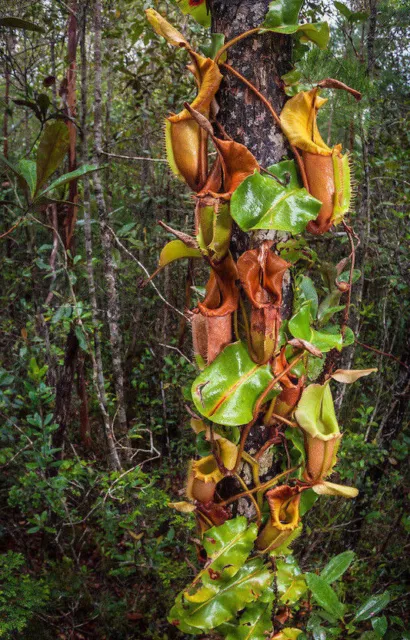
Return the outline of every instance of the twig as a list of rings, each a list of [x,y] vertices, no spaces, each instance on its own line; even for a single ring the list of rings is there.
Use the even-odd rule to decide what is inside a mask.
[[[291,370],[304,355],[303,351],[277,376],[270,382],[264,391],[259,397],[255,404],[255,406],[252,419],[244,428],[241,435],[240,445],[239,445],[236,463],[233,472],[236,473],[239,465],[250,430],[254,425],[258,417],[260,409],[266,398],[270,392],[279,380]]]
[[[168,163],[167,159],[163,158],[155,158],[140,156],[130,156],[118,154],[116,154],[104,151],[105,150],[100,150],[101,153],[106,156],[121,159],[141,161],[146,161],[164,163]]]
[[[7,236],[11,233],[20,225],[24,218],[22,216],[11,228],[2,234],[0,235],[0,239],[1,239]]]
[[[347,294],[347,298],[345,307],[344,311],[343,320],[341,328],[341,334],[343,338],[348,324],[351,301],[351,297],[354,271],[355,263],[356,250],[353,239],[354,233],[353,229],[350,227],[343,220],[343,225],[346,233],[348,236],[351,248],[351,253],[350,257],[351,261],[349,279],[349,288]]]
[[[148,271],[142,263],[123,245],[116,235],[112,228],[107,226],[108,230],[110,231],[119,247],[133,260],[134,260],[150,279],[150,275]],[[183,318],[187,318],[182,312],[177,309],[168,301],[165,298],[158,289],[152,280],[149,279],[148,281],[154,289],[161,300],[174,311]]]
[[[162,343],[158,343],[159,345],[164,347],[175,351],[189,363],[190,365],[195,366],[193,362],[178,348],[174,346]]]
[[[378,349],[361,342],[356,339],[355,338],[355,343],[368,350],[378,353],[378,354],[392,359],[399,363],[399,364],[407,369],[410,369],[409,365],[408,365],[395,356],[389,353],[384,352]]]
[[[287,475],[292,473],[298,469],[300,465],[282,472],[273,478],[262,484],[246,491],[231,497],[223,501],[218,503],[218,506],[226,506],[230,504],[240,498],[245,497],[256,492],[265,490],[276,484],[280,480]]]

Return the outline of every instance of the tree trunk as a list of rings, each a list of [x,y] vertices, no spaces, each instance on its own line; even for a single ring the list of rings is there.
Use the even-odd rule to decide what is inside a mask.
[[[98,309],[93,263],[93,252],[90,202],[90,187],[89,178],[84,176],[84,200],[83,204],[84,218],[84,232],[86,256],[88,286],[91,308],[94,339],[94,349],[95,355],[91,353],[93,372],[93,380],[103,421],[104,433],[111,465],[114,469],[121,470],[121,463],[115,445],[107,407],[107,403],[99,331],[99,325],[100,321]],[[87,70],[86,39],[87,5],[83,6],[81,48],[81,123],[82,141],[81,150],[83,163],[88,162],[87,125],[87,89],[88,85]]]
[[[69,418],[71,403],[71,398],[79,344],[73,328],[71,328],[67,337],[65,352],[64,363],[56,388],[56,405],[54,415],[54,422],[59,425],[57,430],[53,433],[53,447],[62,449],[64,441],[64,437]],[[55,456],[59,459],[62,459],[62,450]],[[52,475],[58,472],[54,467]]]
[[[70,13],[68,23],[68,44],[67,48],[68,68],[66,77],[67,81],[67,91],[66,108],[68,116],[71,118],[67,123],[69,134],[69,147],[68,170],[70,172],[74,171],[77,167],[76,151],[77,133],[76,125],[73,120],[76,116],[76,62],[77,40],[77,17],[76,13],[78,9],[77,0],[72,0],[70,4]],[[64,222],[65,233],[64,236],[66,249],[72,250],[73,237],[77,216],[78,185],[76,179],[69,182],[69,192],[68,199],[70,203],[68,206],[66,218]]]
[[[360,132],[362,148],[363,181],[360,187],[360,200],[358,220],[358,231],[360,238],[360,244],[356,256],[356,266],[361,272],[361,277],[352,292],[352,303],[350,313],[350,326],[355,336],[359,339],[360,310],[364,293],[365,277],[365,269],[368,256],[369,242],[371,230],[372,199],[371,184],[371,168],[370,160],[374,155],[374,149],[376,134],[373,126],[366,131],[361,120],[360,125]],[[369,0],[368,7],[370,12],[368,32],[365,44],[367,56],[367,74],[371,79],[374,73],[375,59],[374,45],[376,36],[377,24],[377,0]],[[353,345],[349,348],[345,349],[341,356],[340,367],[347,369],[352,368],[356,347]],[[340,409],[345,395],[348,391],[347,385],[342,385],[335,401],[336,408]]]
[[[239,79],[222,67],[224,78],[217,96],[217,101],[219,106],[218,121],[229,136],[247,146],[263,168],[289,157],[287,141],[266,107],[253,92]],[[284,104],[286,97],[280,87],[280,77],[291,69],[291,38],[285,35],[267,34],[248,37],[228,49],[226,62],[253,84],[270,102],[274,109],[279,114]],[[212,32],[225,34],[225,43],[236,36],[261,24],[268,9],[269,0],[211,0]],[[269,429],[257,423],[251,431],[247,440],[246,449],[252,453],[259,449],[269,438]],[[249,247],[249,236],[235,227],[232,243],[232,252],[237,255],[241,253]],[[283,232],[255,232],[251,238],[252,247],[267,239],[275,241],[284,239]],[[288,316],[291,306],[291,288],[289,278],[284,281],[282,317]],[[273,472],[271,455],[268,449],[260,459],[262,476],[270,477]],[[228,478],[223,484],[222,490],[224,497],[236,492],[234,482]],[[246,513],[250,505],[239,504],[239,511]]]
[[[106,204],[100,174],[96,172],[93,178],[95,196],[100,224],[101,239],[104,261],[104,274],[107,290],[107,313],[110,337],[114,385],[118,404],[117,408],[119,431],[122,437],[126,436],[128,430],[125,405],[124,382],[122,359],[122,341],[119,322],[120,314],[116,274],[116,269],[113,257],[113,240],[109,225],[108,211]],[[101,164],[103,146],[102,141],[102,48],[101,41],[102,5],[101,0],[96,0],[94,8],[94,62],[95,74],[94,97],[94,118],[95,162]]]

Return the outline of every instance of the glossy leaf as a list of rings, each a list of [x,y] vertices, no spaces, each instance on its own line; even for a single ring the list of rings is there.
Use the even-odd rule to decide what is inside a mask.
[[[69,142],[69,134],[67,125],[62,121],[57,121],[47,125],[41,137],[37,153],[37,178],[36,193],[62,163],[68,150]]]
[[[314,598],[319,605],[329,613],[339,619],[343,618],[345,607],[339,600],[335,592],[323,578],[313,573],[306,573],[306,581],[308,586],[311,591]]]
[[[323,330],[319,331],[311,327],[311,301],[307,300],[300,308],[297,312],[289,321],[288,327],[291,333],[295,338],[299,338],[311,343],[323,353],[325,353],[335,348],[340,351],[344,346],[342,334],[338,333],[331,333]]]
[[[390,600],[390,595],[388,591],[386,591],[381,594],[373,596],[366,601],[358,610],[354,618],[354,622],[361,622],[370,619],[381,611],[389,604]]]
[[[269,5],[269,9],[264,21],[262,28],[278,33],[293,34],[297,32],[301,33],[303,40],[309,40],[316,44],[321,48],[326,48],[329,40],[329,28],[327,23],[298,24],[298,18],[300,9],[303,4],[301,0],[274,0]]]
[[[287,627],[289,628],[287,628],[282,629],[278,634],[275,634],[272,638],[272,640],[296,640],[300,637],[303,632],[300,629]]]
[[[237,626],[225,636],[225,640],[267,640],[272,630],[272,622],[271,617],[272,603],[274,595],[272,588],[268,588],[263,593],[257,602],[251,604],[246,607],[240,618]]]
[[[4,27],[21,29],[23,30],[41,33],[45,33],[43,28],[32,22],[28,20],[17,17],[2,17],[0,20],[0,27]]]
[[[25,182],[27,183],[31,197],[34,194],[36,186],[37,181],[36,164],[35,162],[27,159],[21,159],[18,164],[18,169]]]
[[[209,587],[204,587],[200,594],[202,601],[194,602],[186,601],[183,595],[179,596],[177,603],[170,612],[170,621],[177,620],[181,621],[190,628],[205,630],[213,629],[234,617],[238,610],[243,609],[246,604],[256,600],[272,581],[272,575],[260,558],[256,558],[241,567],[237,573],[230,579],[219,584],[215,584],[213,590]]]
[[[267,29],[267,30],[279,33],[291,35],[296,33],[300,33],[302,42],[307,42],[309,41],[315,44],[321,49],[326,49],[329,42],[330,34],[328,22],[321,22],[319,23],[314,23],[286,25],[276,27]]]
[[[380,637],[384,636],[387,630],[388,626],[388,622],[386,616],[381,616],[383,617],[373,618],[372,621],[372,626],[374,630]]]
[[[62,175],[52,182],[47,188],[42,191],[41,196],[54,189],[68,183],[73,180],[77,179],[90,174],[104,167],[96,165],[89,165],[87,164],[71,172]]]
[[[159,268],[162,268],[174,261],[185,258],[192,258],[201,257],[201,253],[199,249],[189,247],[180,240],[176,239],[171,241],[165,245],[160,254],[159,261]]]
[[[276,164],[269,166],[267,170],[281,181],[284,187],[291,188],[301,188],[303,185],[300,180],[298,175],[298,171],[294,160],[285,160]]]
[[[243,181],[233,194],[231,201],[231,215],[243,231],[247,231],[255,229],[270,229],[286,231],[294,234],[303,232],[308,222],[315,219],[321,207],[321,202],[310,196],[305,188],[284,187],[271,177],[255,173]]]
[[[295,291],[295,297],[296,307],[306,302],[310,301],[310,308],[309,308],[312,318],[315,319],[318,311],[318,295],[312,279],[306,276],[302,275],[297,278],[296,282]]]
[[[304,0],[274,0],[269,3],[269,8],[264,21],[263,26],[272,28],[282,25],[290,25],[298,22],[299,13]]]
[[[301,571],[297,562],[293,555],[289,555],[285,559],[279,558],[276,561],[277,572],[276,576],[277,580],[277,587],[281,602],[285,604],[291,605],[297,602],[306,591],[307,589],[306,581],[302,575]]]
[[[218,573],[220,578],[232,577],[245,562],[250,553],[257,535],[257,528],[255,524],[248,525],[247,519],[242,515],[224,523],[223,525],[209,529],[204,535],[203,542],[203,546],[206,551],[210,564],[200,572],[205,584],[211,580],[215,581],[215,573]],[[212,574],[213,578],[208,577]]]
[[[272,379],[272,375],[269,364],[258,365],[253,362],[244,343],[237,342],[227,346],[219,356],[207,367],[201,372],[192,385],[192,396],[197,410],[205,417],[216,423],[231,426],[239,426],[247,423],[253,418],[253,407],[258,398]]]
[[[322,571],[320,575],[326,582],[330,584],[341,577],[349,567],[355,557],[355,553],[352,551],[346,551],[332,558]]]
[[[192,16],[198,23],[205,27],[210,27],[211,23],[211,15],[209,9],[208,11],[206,0],[196,0],[195,2],[191,2],[188,0],[176,0],[178,6],[184,14],[188,14]]]

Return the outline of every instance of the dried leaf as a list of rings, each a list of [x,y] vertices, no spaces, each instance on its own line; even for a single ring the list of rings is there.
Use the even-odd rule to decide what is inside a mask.
[[[353,383],[357,380],[362,377],[367,376],[374,372],[377,372],[378,368],[370,368],[372,369],[354,370],[347,370],[339,369],[334,372],[331,376],[336,381],[347,384]]]

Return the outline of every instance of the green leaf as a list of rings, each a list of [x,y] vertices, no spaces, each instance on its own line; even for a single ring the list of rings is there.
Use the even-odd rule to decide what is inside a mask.
[[[373,618],[371,622],[374,630],[379,636],[383,637],[385,634],[387,630],[388,626],[388,622],[386,616],[381,616],[383,617]]]
[[[229,426],[239,426],[247,423],[253,418],[253,409],[255,402],[273,378],[269,364],[259,365],[252,361],[244,343],[240,341],[227,346],[210,365],[201,372],[192,385],[192,397],[198,411],[213,422]]]
[[[81,326],[77,325],[75,327],[75,334],[78,340],[79,345],[82,350],[86,352],[88,351],[88,347],[84,331]]]
[[[344,282],[349,283],[350,279],[350,271],[344,271],[344,272],[340,274],[337,278],[337,282]],[[361,275],[361,271],[359,269],[355,269],[353,270],[352,279],[352,284],[356,283],[359,279]]]
[[[300,514],[301,518],[308,510],[310,510],[319,497],[311,488],[302,492],[299,509]]]
[[[281,186],[276,180],[268,176],[263,176],[257,172],[246,178],[234,192],[231,201],[231,215],[243,231],[249,231],[255,229],[270,229],[286,231],[296,234],[304,231],[308,222],[316,218],[321,207],[321,202],[309,195],[305,188],[285,187]]]
[[[390,601],[390,595],[388,591],[386,591],[379,595],[373,596],[366,601],[359,609],[356,614],[354,618],[354,622],[361,622],[370,619],[378,613],[387,606]]]
[[[207,8],[206,0],[198,0],[193,7],[188,0],[176,0],[178,6],[183,13],[191,15],[198,23],[205,27],[211,27],[211,16],[210,12]]]
[[[311,310],[310,312],[311,301],[304,302],[299,310],[289,321],[288,326],[293,337],[305,340],[316,346],[319,350],[325,353],[334,348],[340,351],[344,345],[341,333],[332,333],[324,331],[319,331],[310,327],[311,319]]]
[[[210,596],[201,602],[189,602],[184,596],[180,597],[179,604],[184,604],[182,620],[190,627],[205,630],[210,630],[229,620],[248,603],[256,600],[272,581],[272,575],[259,557],[246,564],[229,580],[215,586],[214,592],[210,595],[210,589],[204,594]],[[181,607],[177,605],[170,611],[170,619],[175,618],[174,613],[181,616]]]
[[[312,42],[322,48],[326,48],[329,40],[329,28],[327,23],[298,24],[298,20],[300,9],[303,3],[302,0],[274,0],[269,5],[269,9],[261,28],[275,32],[290,34],[300,32],[302,36],[302,41],[307,40]]]
[[[294,24],[298,22],[299,13],[304,0],[274,0],[269,4],[269,8],[262,26],[270,28],[285,25]]]
[[[320,575],[326,582],[330,584],[341,577],[349,567],[355,556],[355,553],[352,551],[346,551],[332,558],[322,571]]]
[[[18,164],[18,169],[21,175],[28,186],[31,197],[34,194],[36,186],[37,179],[36,166],[36,162],[26,159],[21,159]]]
[[[16,17],[2,17],[0,20],[0,27],[4,27],[21,29],[29,31],[41,33],[45,33],[43,28],[30,21]]]
[[[97,165],[84,165],[74,171],[64,174],[52,182],[47,188],[43,190],[39,197],[43,196],[44,194],[73,180],[84,176],[92,173],[102,168]]]
[[[12,163],[4,156],[0,154],[0,162],[1,162],[7,166],[17,177],[22,178],[24,178],[23,177],[18,167]]]
[[[210,42],[201,46],[200,49],[204,54],[208,58],[214,59],[216,54],[219,50],[224,44],[225,37],[224,34],[218,33],[212,33]]]
[[[267,640],[272,631],[271,611],[274,594],[272,588],[267,588],[257,602],[253,603],[246,607],[239,620],[239,624],[225,636],[226,640]]]
[[[160,254],[159,261],[159,268],[162,268],[174,261],[185,258],[190,258],[201,257],[201,253],[199,249],[190,247],[188,247],[185,243],[178,239],[171,241],[165,245]]]
[[[272,31],[277,33],[288,34],[300,33],[301,37],[301,42],[311,42],[317,45],[321,49],[326,49],[330,38],[329,26],[327,22],[321,22],[319,23],[310,23],[298,25],[299,24],[289,25],[285,25],[267,29],[267,30]]]
[[[297,169],[296,164],[294,160],[286,160],[270,166],[269,166],[267,170],[276,177],[282,182],[284,187],[293,189],[300,188],[303,186],[299,178]]]
[[[245,562],[253,546],[253,543],[257,536],[257,526],[254,524],[248,525],[248,521],[244,516],[240,516],[226,522],[222,525],[207,530],[203,539],[203,546],[211,563],[197,575],[203,579],[204,584],[215,583],[215,579],[230,577],[234,575]],[[216,578],[215,573],[220,574],[220,578]]]
[[[345,607],[339,600],[335,592],[322,577],[312,573],[306,573],[306,581],[308,586],[311,591],[314,598],[319,605],[329,613],[339,619],[343,618]]]
[[[63,161],[68,149],[69,143],[69,134],[67,125],[61,121],[57,121],[47,125],[41,137],[37,153],[37,178],[36,193],[60,165]]]
[[[343,348],[344,348],[353,344],[354,344],[355,340],[355,335],[350,327],[346,327],[345,333],[343,341]]]
[[[56,323],[60,321],[61,319],[66,318],[70,318],[72,314],[72,308],[70,304],[66,303],[65,303],[59,307],[53,316],[51,321],[52,323]]]
[[[281,602],[285,604],[291,605],[297,602],[307,589],[306,581],[301,574],[301,571],[297,562],[293,555],[288,555],[285,559],[278,558],[276,561],[277,575],[276,573],[277,587]]]
[[[353,12],[343,3],[335,0],[334,5],[339,12],[345,17],[349,19]]]
[[[295,291],[295,297],[297,306],[306,302],[310,301],[310,310],[312,318],[315,319],[318,311],[318,295],[312,279],[306,276],[302,275],[297,278],[296,282]]]

